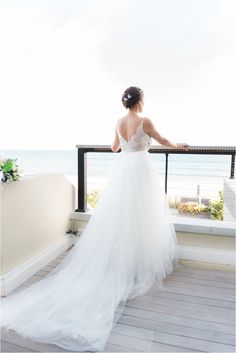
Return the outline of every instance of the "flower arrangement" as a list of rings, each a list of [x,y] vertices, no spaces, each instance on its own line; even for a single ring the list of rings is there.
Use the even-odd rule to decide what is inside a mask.
[[[223,192],[224,191],[218,191],[218,199],[210,199],[209,202],[209,206],[205,205],[206,204],[191,201],[181,202],[176,205],[177,210],[180,214],[189,213],[192,215],[201,214],[209,215],[212,220],[223,220],[224,207]]]
[[[17,162],[16,164],[17,158],[13,159],[9,158],[0,158],[0,183],[7,183],[19,180],[20,176],[20,172],[18,166]]]
[[[178,204],[178,210],[180,213],[187,212],[191,213],[193,215],[201,213],[208,213],[210,212],[210,208],[207,206],[206,205],[191,201],[186,201],[188,202],[183,202]]]

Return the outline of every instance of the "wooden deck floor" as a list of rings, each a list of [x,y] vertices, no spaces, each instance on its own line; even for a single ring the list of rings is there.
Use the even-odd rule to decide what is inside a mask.
[[[105,352],[211,352],[235,352],[234,322],[235,316],[235,284],[235,274],[232,267],[197,263],[180,260],[177,269],[164,281],[165,291],[159,291],[154,285],[144,296],[128,301],[124,313],[111,333],[109,340],[105,348]],[[22,338],[13,331],[2,330],[2,341],[1,352],[60,352],[64,350],[54,345],[38,344],[27,339]],[[69,249],[15,290],[18,291],[34,282],[39,280],[55,267],[67,253]]]

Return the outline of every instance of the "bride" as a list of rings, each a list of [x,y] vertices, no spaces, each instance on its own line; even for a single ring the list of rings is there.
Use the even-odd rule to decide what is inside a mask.
[[[160,178],[154,167],[149,151],[152,137],[162,145],[174,148],[188,149],[188,145],[184,143],[173,143],[159,134],[149,118],[141,118],[138,113],[143,111],[143,92],[140,88],[132,86],[125,90],[122,96],[122,102],[128,113],[117,121],[115,138],[111,148],[114,153],[121,149],[115,161],[110,178],[100,197],[91,217],[82,234],[72,249],[56,268],[40,281],[18,292],[10,294],[1,300],[1,326],[15,331],[22,336],[29,338],[33,341],[55,344],[69,351],[102,351],[108,341],[110,333],[125,309],[126,302],[147,292],[154,283],[162,290],[164,278],[172,272],[179,259],[175,229],[171,222],[169,207],[166,195],[160,185]]]

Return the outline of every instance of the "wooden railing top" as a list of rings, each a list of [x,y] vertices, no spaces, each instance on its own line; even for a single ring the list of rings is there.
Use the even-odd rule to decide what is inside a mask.
[[[168,147],[159,145],[152,145],[148,151],[150,152],[163,153],[190,153],[209,154],[207,153],[214,154],[235,154],[236,150],[236,146],[189,146],[188,150],[173,148]],[[83,151],[85,152],[112,152],[111,147],[111,145],[76,145],[76,148],[85,150]],[[120,149],[118,152],[122,151]]]

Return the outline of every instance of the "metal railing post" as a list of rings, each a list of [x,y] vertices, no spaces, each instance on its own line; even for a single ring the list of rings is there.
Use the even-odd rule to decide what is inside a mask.
[[[168,155],[170,154],[166,153],[165,154],[166,157],[165,162],[165,192],[167,195],[167,186],[168,172]]]
[[[230,175],[230,179],[234,179],[234,175],[235,165],[235,154],[232,154],[231,157],[231,168]]]
[[[86,151],[82,148],[78,148],[78,161],[77,159],[78,167],[78,172],[77,170],[78,176],[78,182],[77,186],[78,198],[78,208],[74,211],[79,212],[86,212],[87,210],[87,155]]]

